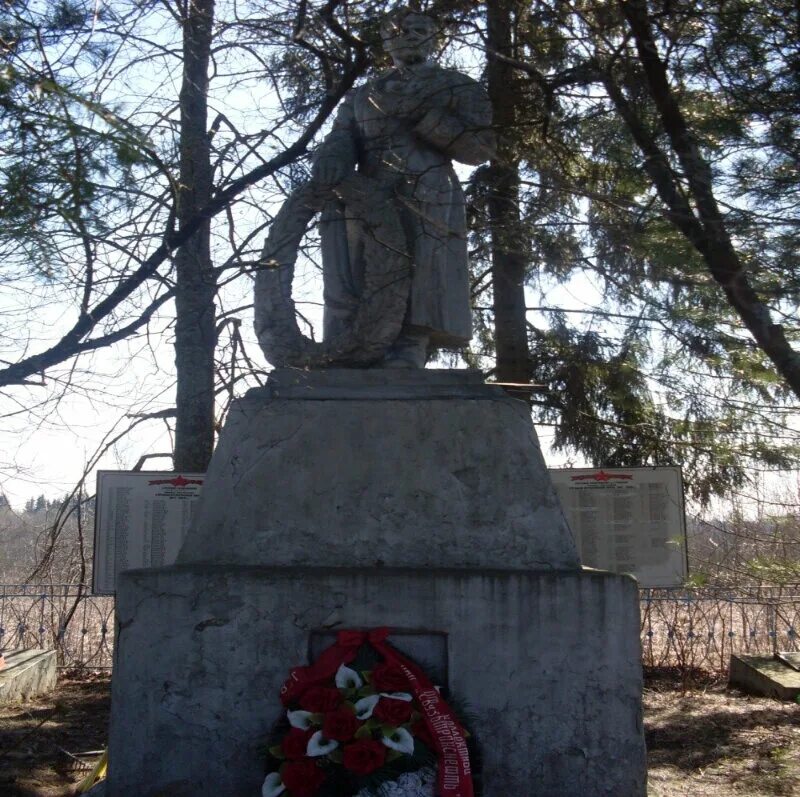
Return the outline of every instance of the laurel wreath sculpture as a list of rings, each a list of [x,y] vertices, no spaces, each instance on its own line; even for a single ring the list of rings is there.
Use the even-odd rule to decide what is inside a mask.
[[[407,308],[412,272],[412,263],[401,214],[391,189],[364,175],[354,173],[335,186],[326,189],[311,182],[305,183],[291,194],[275,217],[257,268],[255,283],[255,329],[259,343],[268,361],[276,367],[288,366],[304,368],[343,365],[367,367],[379,360],[398,337]],[[306,337],[298,326],[292,291],[295,264],[302,239],[311,220],[330,199],[338,199],[344,204],[348,217],[357,219],[366,228],[364,289],[350,322],[341,333],[329,340],[318,342]]]

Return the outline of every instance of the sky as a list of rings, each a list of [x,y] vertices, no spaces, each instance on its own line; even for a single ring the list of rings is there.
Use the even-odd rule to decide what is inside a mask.
[[[54,499],[70,491],[87,466],[115,469],[131,469],[143,455],[171,450],[171,443],[162,420],[142,422],[131,434],[113,444],[109,442],[137,416],[169,409],[174,403],[174,376],[170,306],[151,325],[151,334],[78,359],[74,374],[68,367],[51,369],[44,385],[14,388],[0,397],[0,487],[14,507],[21,507],[28,498],[42,494]],[[6,326],[0,329],[0,359],[13,359],[22,350],[39,351],[53,343],[74,320],[75,306],[64,301],[58,286],[6,282],[0,295],[0,315]],[[176,73],[169,71],[170,55],[162,55],[156,60],[147,57],[134,71],[105,74],[104,90],[124,114],[139,120],[149,119],[155,136],[159,123],[148,108],[153,96],[177,97]],[[251,77],[211,99],[212,117],[219,111],[235,114],[234,121],[243,130],[256,130],[278,105],[265,80]],[[590,309],[603,302],[600,292],[584,277],[579,276],[549,292],[547,302],[575,310]],[[250,195],[253,205],[236,205],[238,227],[244,234],[276,206],[267,187],[257,187]],[[296,276],[296,297],[305,316],[319,316],[320,280],[311,268]],[[548,463],[554,467],[587,463],[551,451],[552,429],[541,425],[538,429]],[[223,308],[237,307],[250,301],[247,278],[227,288],[220,301]],[[152,41],[166,43],[169,19],[153,19],[146,34]],[[242,311],[242,330],[252,343],[250,311]],[[149,461],[146,468],[168,469],[168,458]],[[456,57],[472,59],[467,68],[478,69],[474,53],[464,50]],[[94,375],[84,388],[66,389],[66,384],[81,385],[85,373]],[[255,344],[250,348],[260,366],[266,366]],[[530,291],[529,303],[538,306],[541,297]],[[547,318],[531,316],[537,322],[547,326]],[[34,295],[37,302],[31,316],[30,298]],[[98,458],[97,451],[107,444],[109,449]],[[214,68],[234,69],[220,61]],[[227,5],[219,3],[220,14]]]
[[[144,346],[141,341],[127,342],[79,360],[80,368],[97,373],[89,391],[69,391],[56,402],[48,402],[39,412],[35,405],[45,397],[58,392],[58,385],[15,389],[13,401],[0,395],[0,414],[7,416],[0,430],[0,488],[14,508],[21,508],[29,498],[43,494],[50,499],[59,498],[71,490],[99,449],[130,423],[130,415],[152,413],[174,406],[174,371],[172,364],[173,353],[168,333],[164,338],[152,336],[150,345]],[[171,441],[162,420],[143,423],[98,459],[91,469],[132,469],[143,455],[171,450]],[[297,297],[302,313],[319,327],[320,281],[309,274],[301,275],[299,282],[305,289]],[[537,430],[550,467],[586,465],[584,461],[552,452],[548,444],[552,437],[551,427],[541,426]],[[586,307],[587,290],[568,284],[561,288],[566,305],[576,308]],[[169,458],[148,460],[144,469],[165,470],[172,468]],[[250,313],[242,324],[244,335],[253,341]],[[250,353],[255,353],[259,366],[269,367],[254,342]],[[231,295],[226,301],[232,305],[235,300]]]
[[[175,405],[171,302],[148,327],[148,334],[78,358],[76,363],[49,369],[42,384],[11,388],[0,395],[0,488],[14,507],[21,507],[30,496],[60,497],[72,489],[86,468],[132,468],[143,455],[171,450],[172,444],[163,421],[141,422],[132,433],[108,445],[136,416],[166,410]],[[153,142],[174,133],[169,121],[180,86],[179,46],[175,22],[165,10],[140,14],[135,3],[123,1],[97,4],[96,11],[129,9],[138,38],[125,45],[135,60],[114,59],[96,71],[80,36],[48,51],[52,65],[74,64],[106,105],[147,131]],[[59,252],[58,279],[51,284],[39,274],[11,274],[6,263],[0,299],[0,361],[14,361],[23,353],[44,351],[74,324],[82,277],[81,251]],[[261,130],[280,109],[280,101],[272,89],[262,62],[242,62],[242,48],[220,48],[215,54],[209,106],[209,122],[219,121],[218,113],[226,115],[217,136],[225,136],[229,123],[244,134]],[[277,208],[273,188],[261,184],[248,193],[248,201],[235,205],[236,233],[240,240]],[[318,320],[321,297],[320,276],[311,267],[297,270],[294,296],[303,315]],[[218,306],[221,311],[251,303],[249,278],[242,278],[222,290]],[[114,33],[107,35],[103,15],[94,17],[91,45],[118,46]],[[242,331],[259,366],[268,368],[255,344],[250,310],[241,311]],[[216,224],[215,265],[230,255],[224,218]],[[263,143],[258,154],[266,158],[292,138],[293,131],[281,130]],[[244,12],[238,4],[221,0],[215,8],[218,22]],[[147,467],[170,468],[169,459],[149,460]],[[102,124],[88,113],[83,121],[91,125]],[[113,270],[115,254],[105,254]]]

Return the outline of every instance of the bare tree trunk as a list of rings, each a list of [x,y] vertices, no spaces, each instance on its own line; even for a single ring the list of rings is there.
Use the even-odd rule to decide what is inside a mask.
[[[202,472],[206,470],[212,454],[214,437],[214,357],[216,344],[215,307],[216,282],[210,256],[210,221],[205,219],[195,234],[176,252],[176,335],[175,346],[177,381],[177,411],[174,462],[175,470]],[[211,196],[210,142],[207,129],[208,71],[215,0],[187,0],[183,10],[183,77],[180,95],[180,180],[177,217],[179,229],[209,203]]]
[[[509,63],[496,57],[495,52],[510,59],[515,57],[512,25],[516,10],[520,5],[519,0],[493,0],[487,3],[488,57],[488,89],[493,111],[493,122],[498,138],[497,156],[490,164],[488,172],[489,195],[488,206],[491,236],[494,321],[495,325],[496,377],[500,382],[529,383],[533,374],[527,337],[526,306],[524,288],[528,259],[524,233],[521,222],[519,160],[515,143],[515,127],[518,123],[520,98],[516,71]]]

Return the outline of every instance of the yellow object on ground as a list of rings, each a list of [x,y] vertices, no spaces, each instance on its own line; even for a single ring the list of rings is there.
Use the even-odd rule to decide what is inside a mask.
[[[89,775],[80,782],[76,789],[76,794],[84,794],[98,782],[104,779],[107,773],[108,757],[108,751],[106,747],[101,757]]]

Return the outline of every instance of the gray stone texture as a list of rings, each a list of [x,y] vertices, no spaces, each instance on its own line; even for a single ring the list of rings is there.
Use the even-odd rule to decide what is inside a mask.
[[[263,774],[265,739],[281,711],[278,694],[289,667],[306,662],[310,631],[321,628],[390,626],[407,629],[443,629],[448,632],[450,688],[470,705],[484,756],[482,797],[645,797],[645,761],[640,708],[641,676],[636,583],[628,577],[596,572],[514,572],[463,570],[268,568],[181,565],[155,570],[130,571],[120,577],[118,596],[119,636],[113,683],[109,796],[258,795]]]
[[[233,405],[208,473],[201,502],[178,559],[179,563],[348,566],[489,567],[520,569],[568,569],[580,566],[575,543],[549,479],[526,405],[506,396],[500,388],[480,384],[476,375],[467,371],[339,370],[307,372],[286,370],[271,373],[267,388],[252,391]]]
[[[440,66],[430,59],[435,51],[438,25],[432,18],[404,10],[388,15],[381,29],[385,49],[395,66],[349,93],[340,104],[331,130],[313,154],[312,179],[294,190],[273,220],[255,277],[255,330],[264,354],[273,365],[311,366],[379,364],[390,368],[424,368],[429,349],[466,347],[472,335],[465,196],[452,161],[477,165],[494,157],[496,141],[491,122],[491,104],[482,84],[463,74]],[[316,211],[321,211],[319,226],[323,279],[323,342],[310,341],[299,329],[291,293],[294,269],[304,234]]]
[[[800,699],[800,672],[775,656],[765,656],[739,654],[730,656],[729,686],[738,688],[750,694],[766,696],[781,700],[795,701]]]
[[[369,176],[400,200],[396,208],[384,201],[385,212],[399,215],[406,232],[406,245],[413,267],[410,289],[401,310],[406,328],[423,332],[433,348],[467,345],[471,332],[465,200],[452,160],[476,166],[494,157],[496,143],[491,124],[491,103],[483,86],[465,75],[431,61],[436,45],[437,23],[430,17],[402,10],[386,17],[381,29],[384,48],[393,60],[393,68],[350,92],[339,107],[331,130],[314,154],[313,179],[323,184],[335,184],[354,171]],[[366,253],[374,231],[340,203],[332,203],[324,210],[320,226],[324,282],[325,317],[324,332],[326,339],[350,319],[359,303],[372,300],[363,292],[364,276],[371,266]]]
[[[28,700],[51,691],[55,688],[57,677],[55,650],[46,650],[35,648],[22,650],[4,651],[6,665],[0,672],[0,705],[4,705]]]
[[[272,372],[266,387],[252,391],[233,406],[205,482],[203,497],[176,566],[121,574],[117,595],[118,628],[112,703],[108,797],[200,796],[241,797],[258,794],[263,777],[266,739],[281,710],[278,693],[290,667],[305,663],[316,631],[385,626],[407,632],[445,632],[447,647],[432,656],[454,694],[472,709],[485,764],[478,797],[644,797],[646,775],[640,699],[641,681],[637,586],[631,578],[580,569],[575,545],[548,476],[526,406],[483,382],[477,373],[409,370],[331,370],[311,372],[286,369]]]

